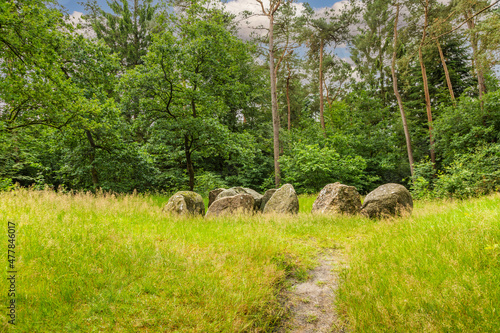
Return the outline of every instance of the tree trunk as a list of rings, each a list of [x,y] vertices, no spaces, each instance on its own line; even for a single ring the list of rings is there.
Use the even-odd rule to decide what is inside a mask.
[[[185,147],[186,164],[189,177],[189,185],[190,191],[193,191],[194,187],[194,169],[191,157],[191,147],[190,147],[188,135],[185,135]]]
[[[277,96],[276,80],[274,60],[273,30],[274,18],[272,14],[268,16],[270,21],[269,32],[269,61],[271,81],[271,95],[272,109],[273,131],[273,141],[274,157],[275,179],[275,186],[278,187],[281,180],[280,177],[279,154],[279,134],[280,122],[278,113]]]
[[[476,34],[473,32],[471,32],[470,39],[471,46],[473,50],[473,56],[472,65],[475,70],[478,81],[478,86],[479,98],[481,101],[481,108],[483,105],[482,98],[486,91],[486,87],[484,75],[480,67],[478,59],[478,42]],[[475,29],[475,24],[473,19],[468,19],[473,15],[467,11],[464,14],[465,19],[466,19],[469,30]]]
[[[380,87],[381,101],[382,99],[384,105],[386,105],[386,100],[385,83],[385,76],[383,62],[383,55],[382,44],[380,44],[379,47],[379,53],[380,73]],[[380,30],[379,32],[379,36],[381,34]]]
[[[94,164],[95,160],[95,156],[96,146],[91,133],[89,130],[85,130],[87,138],[90,144],[91,148],[89,156],[90,164],[90,169],[92,180],[93,185],[95,189],[97,189],[99,185],[99,179],[97,170]]]
[[[322,73],[323,65],[323,40],[321,37],[320,42],[320,47],[319,68],[319,86],[320,108],[320,119],[321,127],[324,133],[324,134],[326,138],[326,128],[324,118],[324,108],[323,87],[323,71]]]
[[[455,98],[449,73],[445,59],[439,42],[439,39],[436,39],[436,42],[440,56],[442,64],[445,74],[447,85],[449,90],[450,96],[454,105],[455,103],[456,105]]]
[[[391,68],[392,75],[393,81],[393,85],[394,93],[397,99],[402,119],[405,136],[410,167],[412,177],[414,174],[414,169],[413,167],[414,163],[412,151],[411,140],[406,118],[400,94],[399,95],[398,87],[397,78],[395,70],[396,60],[396,52],[398,31],[397,28],[399,13],[399,4],[396,4],[396,13],[394,25],[394,33],[393,52]]]
[[[287,66],[288,72],[288,74],[286,82],[286,91],[287,105],[287,109],[288,131],[292,130],[291,129],[291,108],[289,94],[289,87],[290,83],[291,73],[289,65]]]
[[[427,114],[429,131],[430,143],[430,151],[431,161],[435,167],[435,156],[434,145],[433,132],[432,115],[428,83],[426,72],[426,68],[423,59],[423,54],[422,49],[424,45],[426,36],[426,32],[428,24],[428,14],[429,0],[426,0],[425,5],[425,22],[424,22],[422,38],[421,43],[419,47],[419,60],[421,68],[424,90],[425,99]]]

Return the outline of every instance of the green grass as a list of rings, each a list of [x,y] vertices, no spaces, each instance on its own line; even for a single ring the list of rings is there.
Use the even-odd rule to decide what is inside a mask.
[[[354,332],[494,332],[500,327],[500,247],[500,195],[462,202],[417,203],[412,217],[382,221],[373,221],[359,217],[314,216],[309,214],[315,196],[300,197],[300,213],[296,216],[269,216],[210,218],[175,218],[165,215],[161,210],[168,197],[133,195],[119,197],[87,194],[67,195],[44,191],[19,191],[0,194],[0,217],[7,235],[7,221],[16,222],[17,316],[17,332],[270,332],[287,315],[280,302],[280,293],[287,285],[287,276],[306,280],[308,269],[314,267],[316,255],[323,248],[340,248],[346,255],[351,269],[343,271],[338,308]],[[7,304],[7,279],[0,279],[0,303]],[[0,331],[8,331],[6,311],[0,311]],[[5,236],[4,252],[8,244]]]
[[[343,313],[347,317],[354,332],[500,332],[500,221],[500,197],[496,195],[487,198],[454,202],[438,201],[434,203],[418,204],[412,217],[405,219],[379,222],[371,233],[355,238],[349,247],[350,270],[345,273],[340,295],[340,302]]]

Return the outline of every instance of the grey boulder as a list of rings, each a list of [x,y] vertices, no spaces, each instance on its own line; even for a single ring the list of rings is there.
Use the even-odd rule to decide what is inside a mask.
[[[183,215],[205,215],[205,208],[202,196],[194,192],[188,191],[181,191],[176,193],[171,197],[169,199],[163,210],[166,212],[171,213]]]
[[[235,187],[230,188],[219,193],[215,200],[218,200],[225,197],[235,196],[239,194],[247,194],[252,196],[254,200],[254,210],[258,210],[260,209],[261,201],[263,196],[254,190],[249,188]]]
[[[227,189],[222,188],[218,188],[218,189],[213,190],[209,192],[209,200],[208,207],[210,207],[212,203],[216,200],[217,196],[222,192],[226,190]]]
[[[263,211],[264,213],[293,214],[298,213],[299,209],[299,204],[298,197],[292,185],[290,184],[285,184],[274,193],[266,204]]]
[[[361,206],[361,199],[359,194],[355,187],[344,185],[338,182],[326,185],[319,194],[312,207],[312,213],[337,214],[347,214],[351,215],[359,213]]]
[[[214,201],[212,205],[208,209],[206,216],[216,216],[232,214],[243,213],[248,213],[252,214],[254,212],[255,200],[251,195],[245,193],[232,196],[223,197]]]
[[[410,192],[403,186],[399,184],[390,183],[380,186],[366,196],[362,207],[361,208],[361,214],[370,218],[379,218],[392,217],[402,215],[411,214],[413,207],[413,201]]]
[[[277,190],[278,189],[268,189],[264,194],[262,198],[260,207],[260,211],[263,211],[267,202],[269,201],[272,196]]]

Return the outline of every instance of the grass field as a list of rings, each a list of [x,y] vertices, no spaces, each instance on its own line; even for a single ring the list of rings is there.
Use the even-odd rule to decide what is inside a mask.
[[[15,222],[16,326],[8,325],[9,281],[5,278],[0,279],[0,301],[5,311],[0,311],[0,331],[37,332],[271,332],[287,315],[280,302],[281,290],[287,287],[287,276],[307,280],[307,270],[314,267],[317,254],[324,248],[337,248],[345,254],[351,268],[343,272],[337,307],[354,332],[500,332],[500,194],[468,201],[417,202],[412,217],[379,221],[374,221],[359,217],[339,217],[317,216],[309,213],[314,197],[302,197],[300,212],[297,216],[267,216],[211,218],[173,218],[160,211],[167,197],[130,195],[124,196],[80,194],[68,195],[45,191],[19,190],[0,194],[0,219],[4,235],[4,276],[7,276],[8,221]]]

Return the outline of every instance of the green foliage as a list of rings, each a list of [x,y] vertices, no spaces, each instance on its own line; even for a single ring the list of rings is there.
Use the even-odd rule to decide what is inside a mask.
[[[145,55],[151,42],[151,35],[154,30],[154,17],[159,5],[153,5],[153,0],[146,0],[136,1],[133,8],[129,8],[129,1],[125,0],[115,1],[106,1],[113,13],[108,13],[101,9],[96,0],[90,0],[85,4],[86,10],[90,13],[83,17],[87,22],[86,26],[91,27],[96,34],[97,38],[104,41],[112,50],[118,54],[123,67],[130,68],[142,63],[141,57]]]
[[[455,155],[465,154],[475,147],[482,146],[486,144],[499,142],[500,136],[500,91],[494,91],[483,96],[482,102],[475,98],[469,97],[460,98],[456,107],[451,106],[444,108],[435,123],[436,139],[436,149],[442,157],[443,165],[449,165],[454,159]]]
[[[416,199],[425,199],[432,198],[434,195],[433,191],[434,185],[434,179],[435,171],[433,163],[428,159],[423,160],[414,164],[414,173],[411,179],[410,190],[411,188],[412,196]]]
[[[228,188],[227,183],[218,175],[211,172],[200,172],[196,177],[196,185],[194,191],[200,194],[205,197],[208,197],[209,192],[214,189],[219,188]]]
[[[190,188],[194,188],[195,178],[194,164],[196,159],[207,158],[217,155],[224,157],[224,151],[231,144],[229,128],[225,125],[224,115],[232,109],[239,109],[246,101],[245,92],[250,90],[245,81],[246,64],[250,61],[247,45],[236,38],[224,27],[223,16],[214,14],[209,20],[196,20],[189,11],[187,16],[179,18],[175,27],[154,37],[149,53],[143,58],[144,63],[124,75],[119,88],[122,95],[122,105],[124,109],[140,109],[139,120],[144,122],[144,130],[148,130],[155,146],[163,144],[184,152],[186,162]]]
[[[421,163],[415,164],[415,172],[412,182],[412,192],[415,198],[451,197],[462,199],[484,195],[500,189],[500,144],[491,144],[474,149],[467,153],[455,155],[455,159],[434,177],[435,171],[429,161]]]
[[[283,182],[293,184],[296,190],[300,193],[310,193],[317,192],[323,188],[326,184],[337,182],[343,183],[347,185],[355,186],[362,191],[366,181],[366,179],[363,173],[366,167],[366,162],[361,156],[351,156],[347,155],[341,156],[334,148],[326,147],[320,148],[319,145],[311,145],[296,143],[287,154],[280,157],[280,163],[283,174]]]
[[[464,198],[475,197],[491,193],[500,189],[500,144],[487,145],[489,146],[480,147],[467,154],[457,155],[455,160],[448,166],[444,168],[444,172],[438,176],[435,184],[435,188],[437,196],[442,197],[451,196],[459,198]]]
[[[14,189],[15,187],[15,186],[12,181],[12,179],[8,178],[0,178],[0,192],[3,191],[9,191]]]
[[[268,63],[254,60],[263,55],[257,47],[238,38],[235,18],[216,2],[209,0],[171,0],[161,4],[148,0],[109,2],[110,14],[103,11],[94,0],[87,1],[84,27],[93,29],[97,38],[90,39],[78,33],[81,26],[72,26],[52,1],[20,0],[1,2],[0,10],[0,179],[8,179],[23,186],[46,186],[96,191],[100,188],[117,192],[146,191],[173,191],[196,188],[203,193],[216,186],[244,186],[263,191],[273,186],[273,155]],[[280,121],[280,140],[284,181],[293,182],[300,192],[315,192],[331,181],[341,181],[358,187],[361,192],[368,192],[382,183],[406,181],[410,173],[400,116],[391,92],[387,66],[392,30],[392,8],[386,0],[366,0],[363,15],[355,15],[361,8],[357,7],[341,12],[326,11],[325,17],[315,17],[310,5],[302,13],[288,2],[276,12],[275,29],[277,75]],[[415,195],[422,197],[443,196],[464,197],[492,191],[496,185],[496,169],[479,161],[481,157],[494,164],[493,147],[499,142],[500,124],[498,78],[487,68],[498,55],[494,51],[497,40],[495,12],[485,12],[484,21],[491,25],[491,29],[481,22],[472,33],[481,40],[479,54],[489,90],[481,102],[477,100],[472,74],[475,69],[470,68],[470,46],[463,37],[453,34],[443,35],[440,41],[458,100],[456,107],[452,106],[445,84],[443,69],[434,43],[427,43],[423,49],[433,104],[438,176],[434,177],[426,162],[417,163],[413,186]],[[419,15],[410,15],[400,34],[400,47],[397,51],[399,76],[416,161],[423,161],[429,150],[427,120],[424,113],[420,68],[413,56],[421,38]],[[318,120],[318,56],[321,45],[331,47],[346,40],[352,22],[362,19],[366,31],[353,40],[352,56],[356,66],[358,80],[353,80],[352,66],[325,50],[323,57],[324,86],[327,93],[324,113],[326,133],[321,130]],[[437,22],[450,13],[447,7],[432,2],[430,20]],[[302,54],[281,47],[306,40],[310,53]],[[287,129],[288,100],[291,108],[291,131]],[[433,22],[428,30],[429,36],[440,33]],[[402,5],[420,10],[420,4],[411,2]]]

